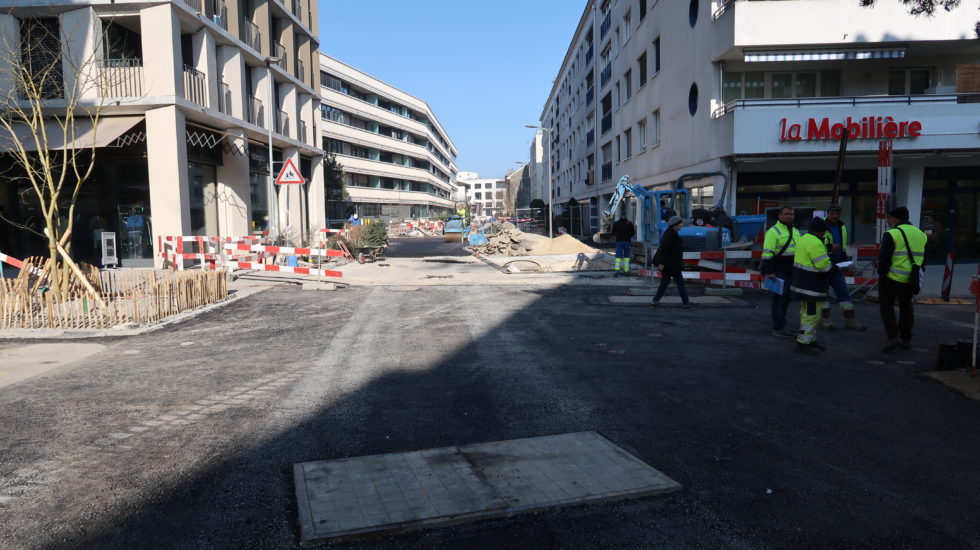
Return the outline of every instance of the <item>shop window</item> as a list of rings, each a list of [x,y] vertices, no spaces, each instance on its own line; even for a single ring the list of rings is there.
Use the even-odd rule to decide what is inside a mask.
[[[841,74],[840,70],[826,70],[820,72],[820,96],[825,97],[834,97],[842,95],[841,86]]]

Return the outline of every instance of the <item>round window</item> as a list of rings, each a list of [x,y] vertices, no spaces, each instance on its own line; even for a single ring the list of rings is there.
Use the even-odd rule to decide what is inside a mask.
[[[699,7],[699,0],[690,0],[689,11],[689,21],[692,28],[696,25],[698,17]]]
[[[690,86],[689,97],[689,111],[692,117],[696,114],[698,107],[698,88],[695,82]]]

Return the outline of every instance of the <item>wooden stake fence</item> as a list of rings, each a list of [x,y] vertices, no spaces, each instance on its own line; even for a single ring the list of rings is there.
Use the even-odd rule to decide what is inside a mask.
[[[44,266],[44,259],[33,258],[26,261],[17,279],[0,279],[0,329],[13,328],[46,328],[79,329],[107,328],[128,323],[142,324],[156,321],[177,313],[214,302],[227,296],[227,281],[224,271],[181,272],[149,270],[124,270],[102,271],[90,266],[79,266],[87,281],[98,293],[104,305],[86,290],[86,285],[73,280],[66,297],[47,290],[47,274],[35,275],[30,268]]]

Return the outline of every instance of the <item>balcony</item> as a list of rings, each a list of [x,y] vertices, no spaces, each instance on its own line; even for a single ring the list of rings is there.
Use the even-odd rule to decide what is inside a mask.
[[[607,65],[603,69],[600,74],[600,88],[604,87],[611,79],[611,69],[612,71],[611,63],[607,63]]]
[[[587,146],[591,145],[594,143],[595,139],[595,133],[594,129],[592,129],[587,132],[586,137],[586,142]]]
[[[189,66],[184,65],[183,70],[184,98],[205,107],[209,107],[207,92],[207,83],[205,74]]]
[[[612,121],[612,113],[607,113],[602,117],[601,122],[601,129],[600,135],[604,134],[611,129]]]
[[[305,66],[302,59],[296,58],[296,77],[305,83],[306,82],[305,77]]]
[[[276,132],[288,137],[290,136],[289,129],[289,119],[288,114],[284,111],[278,110],[280,111],[276,111],[275,122],[275,130]]]
[[[611,25],[611,12],[607,12],[601,24],[600,29],[600,41],[604,38],[610,29]]]
[[[585,59],[585,63],[587,67],[590,62],[591,62],[594,56],[594,47],[591,43],[587,51],[586,50]]]
[[[273,43],[273,56],[278,58],[277,65],[284,71],[288,71],[288,58],[286,48],[282,44],[278,43]]]
[[[261,33],[258,26],[253,23],[247,18],[243,18],[242,23],[242,41],[254,50],[261,53]]]
[[[980,117],[980,94],[927,94],[923,95],[838,97],[736,100],[716,110],[716,124],[731,128],[733,154],[778,153],[837,153],[839,140],[844,131],[849,132],[848,151],[876,152],[880,140],[893,140],[895,150],[930,150],[975,149],[978,145],[976,122]]]
[[[208,4],[208,9],[207,13],[210,19],[218,26],[227,31],[228,29],[228,19],[227,8],[224,0],[206,0]]]
[[[221,81],[218,85],[218,105],[219,111],[227,115],[231,116],[233,115],[232,108],[232,99],[230,87],[227,83]]]
[[[594,88],[589,88],[586,95],[586,106],[591,105],[594,99],[595,94],[594,92]]]
[[[612,180],[612,162],[607,160],[601,167],[601,181],[604,182]]]
[[[248,122],[256,126],[265,127],[265,120],[264,107],[262,101],[252,96],[248,96],[246,104],[247,109],[246,118]]]
[[[142,58],[130,58],[128,59],[106,59],[98,61],[100,94],[102,98],[119,97],[139,97],[143,95],[143,71]]]
[[[203,13],[204,11],[204,0],[182,0],[183,3],[188,6],[195,10],[199,11]]]

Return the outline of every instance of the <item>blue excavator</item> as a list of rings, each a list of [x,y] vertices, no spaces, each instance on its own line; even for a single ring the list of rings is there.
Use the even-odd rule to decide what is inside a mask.
[[[622,207],[622,214],[633,220],[637,233],[635,239],[642,247],[642,255],[647,258],[657,246],[671,216],[678,215],[690,224],[679,231],[686,251],[704,251],[719,250],[742,238],[749,240],[755,236],[765,221],[765,215],[728,216],[724,208],[728,190],[728,177],[722,172],[684,174],[676,180],[672,189],[658,190],[649,190],[630,182],[629,176],[623,176],[619,181],[606,209],[602,213],[599,231],[592,238],[597,243],[612,243],[612,224],[617,213]],[[709,209],[691,209],[690,191],[683,188],[684,181],[702,179],[715,176],[723,177],[724,183],[719,204]]]

